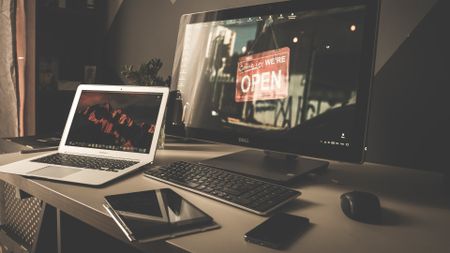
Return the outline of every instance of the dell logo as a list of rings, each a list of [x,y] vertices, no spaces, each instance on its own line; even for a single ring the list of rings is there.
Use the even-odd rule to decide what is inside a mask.
[[[238,138],[238,142],[241,143],[248,143],[246,144],[250,143],[250,139],[249,138],[239,137]]]

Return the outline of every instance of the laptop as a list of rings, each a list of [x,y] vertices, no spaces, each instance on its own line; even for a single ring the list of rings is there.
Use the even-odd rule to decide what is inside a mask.
[[[129,86],[109,85],[79,85],[68,117],[58,150],[54,152],[8,164],[0,167],[0,172],[12,173],[27,176],[91,185],[100,185],[137,169],[144,165],[153,163],[154,159],[169,92],[169,88],[163,87]]]

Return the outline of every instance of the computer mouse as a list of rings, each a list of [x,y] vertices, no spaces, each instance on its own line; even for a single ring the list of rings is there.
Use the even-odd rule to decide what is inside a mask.
[[[340,198],[341,200],[341,208],[345,215],[354,220],[366,223],[373,224],[381,224],[381,209],[380,202],[377,196],[371,193],[367,192],[355,191],[342,194]]]

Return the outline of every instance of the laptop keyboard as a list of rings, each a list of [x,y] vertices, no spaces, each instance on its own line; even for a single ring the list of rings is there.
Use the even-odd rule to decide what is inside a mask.
[[[300,192],[278,185],[269,183],[223,170],[207,166],[189,162],[179,161],[166,166],[152,168],[144,172],[146,176],[168,183],[172,184],[197,193],[255,213],[264,215],[272,211],[283,204],[298,197]]]
[[[121,160],[101,158],[86,156],[73,155],[67,154],[58,153],[51,155],[32,160],[34,162],[46,163],[51,164],[83,168],[100,170],[113,172],[117,172],[138,163],[139,162],[131,161]]]

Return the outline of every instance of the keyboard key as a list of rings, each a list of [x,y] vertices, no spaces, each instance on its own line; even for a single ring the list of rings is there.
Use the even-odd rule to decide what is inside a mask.
[[[236,195],[237,196],[241,194],[242,192],[243,191],[239,191],[235,189],[231,188],[224,188],[223,191],[232,195]]]
[[[57,153],[51,155],[32,160],[32,161],[37,162],[51,164],[66,166],[88,169],[93,169],[112,172],[117,172],[124,169],[138,163],[133,161],[120,160],[94,157]]]

